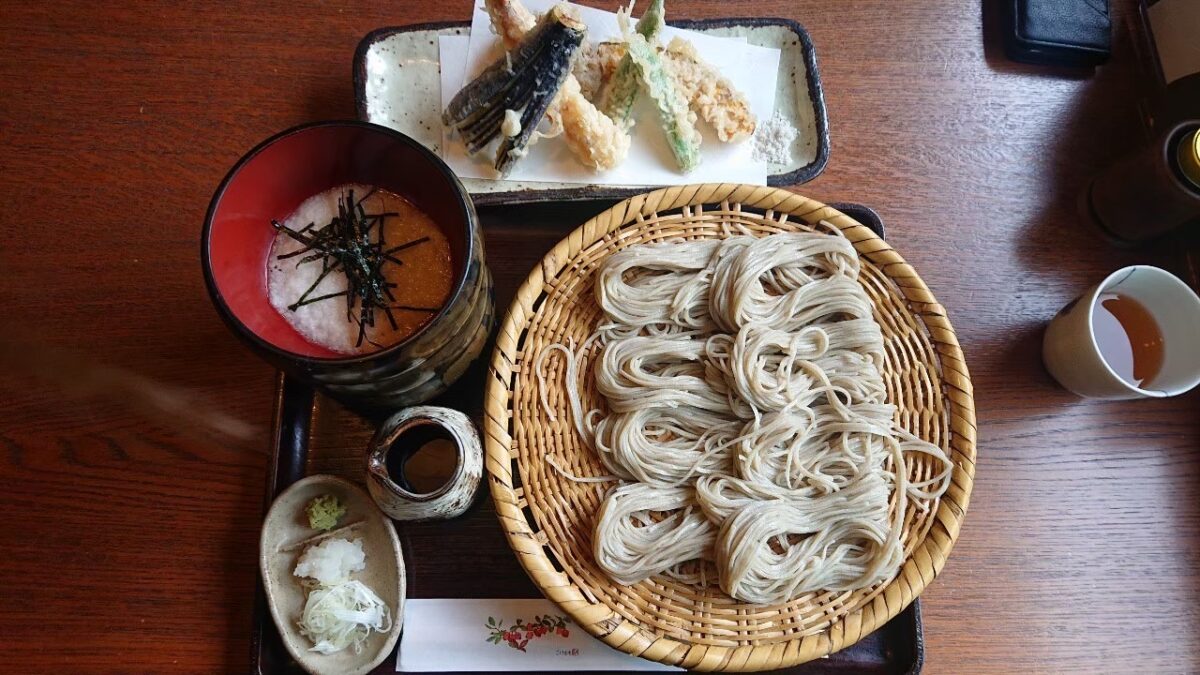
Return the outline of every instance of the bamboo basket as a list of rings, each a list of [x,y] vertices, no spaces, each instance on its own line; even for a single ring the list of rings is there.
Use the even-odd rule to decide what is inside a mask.
[[[974,473],[976,428],[971,381],[957,339],[943,307],[900,255],[865,226],[829,206],[778,188],[725,184],[670,187],[626,200],[586,222],[553,248],[520,287],[500,329],[485,391],[486,466],[498,518],[518,559],[544,595],[562,607],[582,628],[619,650],[659,662],[700,670],[749,671],[790,667],[847,647],[887,622],[912,602],[943,568],[967,509]],[[593,297],[593,277],[598,263],[612,252],[633,244],[669,239],[719,237],[732,226],[758,234],[802,230],[822,220],[842,230],[864,260],[860,281],[875,306],[875,317],[883,329],[886,351],[884,377],[900,426],[946,450],[954,464],[950,489],[925,511],[909,509],[903,531],[906,559],[896,579],[856,592],[811,593],[781,605],[744,604],[723,593],[717,584],[689,585],[661,575],[627,588],[610,580],[595,562],[591,548],[594,520],[608,485],[578,483],[565,478],[544,457],[553,454],[559,466],[577,476],[605,475],[602,463],[575,433],[565,392],[562,358],[546,362],[547,401],[557,418],[552,422],[541,407],[533,363],[543,346],[572,341],[579,346],[603,316]],[[599,401],[589,369],[580,368],[585,409]],[[909,461],[912,479],[930,476],[933,464],[924,456]]]

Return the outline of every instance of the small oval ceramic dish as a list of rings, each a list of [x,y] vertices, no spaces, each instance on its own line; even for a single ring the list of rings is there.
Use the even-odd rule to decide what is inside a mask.
[[[862,224],[834,208],[781,189],[735,184],[708,184],[666,188],[626,200],[586,222],[552,249],[518,290],[499,332],[489,372],[483,429],[489,483],[498,517],[513,550],[537,587],[586,630],[618,650],[663,663],[698,670],[753,671],[792,667],[850,646],[883,625],[913,602],[944,566],[966,513],[974,475],[976,429],[972,388],[964,358],[946,312],[911,266],[893,248]],[[859,281],[871,301],[885,341],[883,376],[898,426],[943,449],[953,464],[951,483],[943,496],[907,513],[900,535],[906,558],[895,578],[854,592],[809,592],[779,604],[750,604],[733,599],[714,584],[691,584],[659,575],[630,586],[615,583],[597,564],[591,546],[604,486],[570,481],[545,458],[554,455],[569,474],[587,477],[608,472],[573,430],[561,364],[551,364],[544,373],[547,390],[539,395],[535,358],[548,343],[583,343],[603,318],[593,292],[597,267],[608,255],[632,245],[671,239],[721,239],[732,229],[755,235],[809,230],[822,221],[842,230],[863,262]],[[599,395],[590,373],[579,382],[584,411],[596,407]],[[931,459],[908,462],[910,480],[933,475]],[[557,413],[548,422],[542,404]]]
[[[377,666],[392,652],[401,631],[406,593],[404,561],[399,540],[392,523],[377,507],[364,490],[340,478],[327,475],[314,475],[298,481],[277,497],[264,520],[260,542],[260,569],[270,611],[284,644],[291,655],[300,666],[313,675],[359,675],[367,673]],[[392,615],[391,629],[386,633],[372,632],[359,654],[350,647],[328,655],[310,651],[313,642],[301,634],[297,624],[306,601],[306,590],[292,573],[305,547],[301,542],[314,539],[318,542],[327,537],[309,527],[305,507],[313,499],[322,495],[334,495],[347,509],[340,521],[342,528],[359,523],[341,535],[349,539],[361,539],[366,557],[366,569],[352,576],[368,586],[386,602]]]

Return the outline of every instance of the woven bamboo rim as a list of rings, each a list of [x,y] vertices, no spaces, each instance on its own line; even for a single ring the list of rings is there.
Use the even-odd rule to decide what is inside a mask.
[[[940,572],[956,539],[968,505],[974,474],[976,429],[972,386],[963,356],[947,314],[911,266],[871,230],[833,208],[782,189],[730,184],[706,184],[666,188],[631,198],[586,222],[554,247],[520,287],[499,332],[486,386],[484,431],[490,487],[498,517],[514,553],[539,589],[589,632],[621,651],[667,664],[702,670],[750,671],[790,667],[850,646],[905,609]],[[910,509],[903,532],[906,560],[896,578],[887,584],[851,593],[812,593],[778,606],[742,604],[726,595],[714,584],[702,588],[658,576],[628,588],[612,582],[595,564],[591,548],[594,519],[606,486],[571,482],[549,465],[544,455],[553,454],[561,467],[579,476],[604,475],[604,468],[574,433],[564,390],[561,358],[546,363],[548,402],[558,418],[551,423],[540,405],[533,363],[543,345],[585,339],[602,316],[592,294],[594,270],[602,258],[630,244],[673,238],[713,238],[730,224],[758,233],[800,230],[823,220],[843,230],[864,261],[861,282],[873,302],[885,336],[885,380],[901,426],[948,451],[954,463],[951,486],[925,513]],[[930,466],[916,461],[908,473],[915,478],[929,475]],[[592,383],[588,382],[584,403],[599,400]]]

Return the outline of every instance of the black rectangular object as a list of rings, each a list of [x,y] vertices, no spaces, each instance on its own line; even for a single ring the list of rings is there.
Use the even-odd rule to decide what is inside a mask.
[[[1008,19],[1005,34],[1005,49],[1010,59],[1028,63],[1073,66],[1095,66],[1108,60],[1111,48],[1111,19],[1108,0],[1006,0]]]

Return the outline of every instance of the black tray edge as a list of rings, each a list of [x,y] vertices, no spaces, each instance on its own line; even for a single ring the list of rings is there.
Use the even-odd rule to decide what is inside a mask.
[[[814,108],[817,133],[817,155],[809,164],[787,173],[768,175],[767,185],[772,186],[792,186],[806,183],[822,173],[828,162],[831,146],[828,117],[814,43],[806,28],[797,21],[785,18],[747,17],[746,18],[684,19],[669,21],[669,25],[683,29],[719,28],[737,26],[783,26],[793,32],[800,41],[806,69],[806,82]],[[612,186],[581,186],[541,190],[520,190],[490,193],[472,194],[472,199],[477,206],[512,204],[552,201],[577,201],[607,199],[621,199],[643,193],[661,186],[616,187]],[[352,61],[352,74],[356,114],[360,121],[369,121],[365,96],[367,52],[373,44],[397,33],[470,27],[470,21],[420,23],[401,26],[381,27],[366,34],[357,44]]]
[[[308,453],[308,444],[315,397],[313,388],[279,372],[277,376],[276,397],[273,407],[273,434],[270,461],[268,468],[263,512],[264,516],[279,493],[302,478]],[[251,645],[251,673],[255,675],[273,675],[275,671],[270,670],[270,657],[267,651],[273,647],[276,653],[286,653],[277,629],[270,618],[260,571],[257,576]]]
[[[314,402],[313,389],[281,374],[277,376],[276,399],[274,405],[272,460],[268,467],[263,514],[281,491],[302,477],[308,451],[308,442]],[[260,577],[256,584],[251,645],[251,674],[256,675],[274,675],[278,672],[270,669],[270,656],[264,652],[275,642],[276,650],[283,650],[280,639],[267,611],[265,593]],[[925,656],[924,635],[919,597],[880,629],[909,633],[910,654],[897,655],[902,675],[919,675],[923,668]],[[850,216],[885,239],[887,231],[879,214],[870,207],[856,203],[832,202],[830,206]]]

